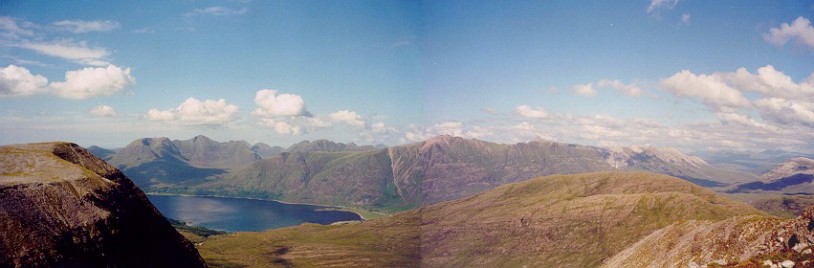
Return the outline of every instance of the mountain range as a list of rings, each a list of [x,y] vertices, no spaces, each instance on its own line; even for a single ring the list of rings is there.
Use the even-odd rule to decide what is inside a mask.
[[[796,157],[783,162],[779,164],[765,174],[757,181],[738,184],[731,187],[727,192],[734,193],[742,192],[765,191],[770,191],[801,194],[814,194],[814,160],[803,157]]]
[[[450,136],[439,136],[422,142],[385,148],[336,143],[324,140],[300,142],[275,155],[260,156],[253,148],[267,147],[260,145],[251,145],[242,141],[216,142],[202,135],[185,141],[162,138],[139,139],[114,152],[95,150],[130,177],[141,187],[150,192],[227,195],[231,196],[267,198],[295,202],[361,207],[391,211],[406,209],[469,196],[508,183],[517,182],[544,175],[616,170],[642,170],[676,176],[707,187],[721,187],[736,182],[744,181],[752,175],[719,169],[697,157],[686,155],[675,149],[650,147],[603,148],[539,140],[525,143],[501,144]]]

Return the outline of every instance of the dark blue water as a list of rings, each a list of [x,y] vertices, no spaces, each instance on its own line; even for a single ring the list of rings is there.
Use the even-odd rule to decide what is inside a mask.
[[[362,219],[359,215],[351,212],[330,210],[324,210],[328,207],[310,205],[286,204],[274,201],[235,198],[215,197],[177,196],[157,195],[147,195],[150,200],[164,216],[186,222],[190,225],[231,232],[242,231],[257,231],[298,225],[306,222],[324,224],[328,224],[340,221],[358,220]]]

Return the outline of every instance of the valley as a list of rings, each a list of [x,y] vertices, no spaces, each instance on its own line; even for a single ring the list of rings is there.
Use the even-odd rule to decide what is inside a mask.
[[[206,214],[187,205],[156,200],[160,206],[194,209],[193,218],[180,217],[188,223],[172,221],[179,233],[194,244],[201,257],[209,267],[360,267],[433,267],[444,266],[491,267],[497,265],[559,267],[635,267],[654,262],[666,267],[677,267],[689,263],[700,265],[746,265],[751,263],[792,261],[806,265],[812,256],[814,213],[804,195],[759,203],[763,211],[679,177],[634,170],[590,171],[609,164],[591,157],[601,156],[602,148],[535,142],[509,146],[452,137],[439,137],[426,142],[395,148],[324,152],[327,142],[317,142],[320,149],[301,152],[286,152],[264,159],[254,154],[248,165],[235,165],[218,159],[236,153],[250,155],[244,150],[218,150],[219,146],[187,146],[191,148],[210,148],[197,151],[170,146],[169,139],[139,140],[142,147],[117,150],[108,159],[131,159],[136,167],[162,161],[176,161],[194,169],[215,169],[225,176],[253,170],[258,182],[288,174],[298,179],[335,178],[356,168],[367,170],[381,161],[388,163],[395,178],[432,178],[434,184],[439,180],[468,181],[456,175],[468,174],[469,182],[482,176],[498,174],[502,180],[486,180],[480,191],[453,193],[460,198],[436,199],[397,210],[388,210],[390,216],[326,225],[311,223],[254,232],[221,233],[196,227]],[[123,182],[130,182],[121,172],[77,146],[68,144],[34,144],[3,147],[4,183],[13,187],[31,177],[59,181],[62,176],[74,176],[40,160],[50,152],[99,174],[121,174]],[[809,160],[796,158],[780,164],[760,178],[770,183],[807,173]],[[410,196],[423,198],[439,196],[417,192],[428,188],[423,179],[410,189],[408,181],[393,180],[396,195],[402,202]],[[686,168],[694,173],[706,163],[696,157],[676,162],[676,151],[671,151],[673,168]],[[521,166],[526,171],[566,170],[574,174],[556,174],[527,179],[513,177]],[[232,209],[193,197],[162,196],[168,198],[196,199],[194,204],[221,214]],[[190,178],[177,181],[182,185],[202,181],[202,185],[224,177]],[[764,189],[748,192],[731,192],[730,196],[763,196]],[[173,182],[168,178],[162,181],[151,178],[149,187],[166,187]],[[292,172],[296,171],[327,170],[327,175]],[[549,150],[542,157],[518,158],[537,154],[541,147]],[[723,189],[742,189],[747,183],[733,183]],[[326,196],[323,202],[346,202],[336,196]],[[785,219],[772,216],[765,211],[791,218],[800,210],[798,219]],[[655,166],[638,156],[637,166]],[[519,163],[533,164],[539,161],[550,165],[523,167]],[[141,152],[139,157],[131,157],[120,152]],[[301,155],[300,159],[288,163],[290,155]],[[169,175],[157,169],[150,174]],[[235,199],[242,202],[269,202]],[[243,147],[246,143],[228,142]],[[575,163],[557,159],[580,160]],[[353,182],[356,176],[345,176]],[[660,252],[669,252],[667,259]]]

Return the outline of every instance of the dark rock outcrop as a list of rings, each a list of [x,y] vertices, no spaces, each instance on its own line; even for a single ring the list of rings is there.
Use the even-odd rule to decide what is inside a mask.
[[[77,145],[68,143],[42,143],[38,144],[0,146],[0,267],[206,267],[193,245],[175,231],[170,224],[149,202],[143,192],[118,170]]]

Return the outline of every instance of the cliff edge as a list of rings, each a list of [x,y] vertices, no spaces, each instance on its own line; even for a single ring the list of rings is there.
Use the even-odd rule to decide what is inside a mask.
[[[122,172],[75,144],[57,142],[0,146],[0,267],[207,267],[192,244],[175,231],[170,224],[152,205],[141,190],[136,187]]]

